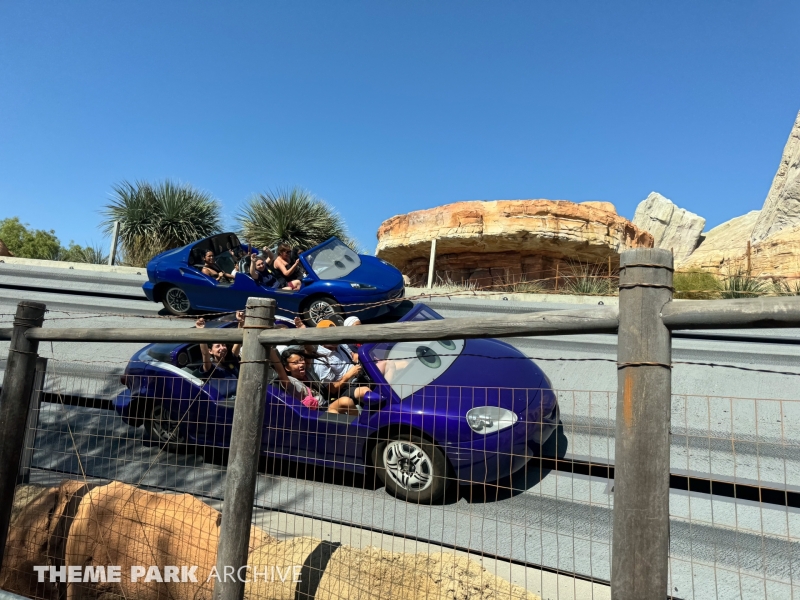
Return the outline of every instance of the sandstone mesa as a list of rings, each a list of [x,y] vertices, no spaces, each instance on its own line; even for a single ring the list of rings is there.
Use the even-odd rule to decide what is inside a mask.
[[[619,253],[628,248],[653,247],[653,237],[617,214],[612,204],[607,202],[591,202],[580,204],[568,201],[536,199],[530,200],[464,201],[393,217],[382,224],[378,232],[377,256],[395,265],[413,281],[419,283],[426,278],[432,240],[436,239],[436,271],[439,276],[456,282],[469,280],[484,284],[552,278],[558,265],[564,274],[576,262],[607,265],[609,257],[616,268]]]

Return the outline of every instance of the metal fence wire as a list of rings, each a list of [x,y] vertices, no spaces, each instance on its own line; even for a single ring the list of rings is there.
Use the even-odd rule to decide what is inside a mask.
[[[366,440],[361,418],[309,409],[282,389],[272,376],[266,407],[251,540],[248,598],[289,598],[314,583],[316,598],[609,598],[611,499],[607,464],[594,465],[586,457],[613,453],[612,394],[513,388],[468,388],[400,383],[373,391],[426,403],[426,419],[415,427],[387,426]],[[109,594],[128,598],[157,597],[168,589],[178,597],[210,594],[226,471],[226,453],[236,390],[231,386],[210,409],[207,391],[225,380],[210,381],[190,395],[180,374],[124,384],[102,364],[80,367],[51,360],[37,383],[0,587],[33,598]],[[465,445],[463,430],[473,431],[458,407],[472,405],[525,406],[507,427],[499,414],[493,423],[484,415],[481,428],[503,427],[499,437],[473,433]],[[151,391],[141,398],[147,406],[138,416],[122,416],[113,404],[129,388]],[[145,582],[146,572],[131,582],[131,567],[150,567],[176,566],[178,583]],[[99,569],[120,566],[120,582],[67,582],[71,566],[82,566],[81,576],[99,579]],[[397,403],[361,410],[388,423],[402,420]],[[197,583],[182,581],[180,568],[194,566]],[[445,489],[437,499],[426,495],[430,489]],[[33,567],[47,567],[41,583]],[[442,429],[439,415],[451,415]]]
[[[310,409],[281,389],[273,372],[262,431],[262,458],[257,484],[246,597],[294,597],[303,580],[314,585],[317,598],[609,598],[616,400],[614,392],[386,384],[396,396],[427,403],[426,414],[448,414],[449,407],[518,402],[529,407],[509,428],[505,447],[465,451],[457,432],[468,425],[465,413],[435,441],[433,419],[417,431],[389,427],[360,447],[357,418]],[[80,365],[40,359],[0,588],[32,598],[95,597],[102,593],[131,598],[185,595],[188,588],[210,598],[222,500],[235,387],[223,389],[220,380],[189,388],[178,373],[142,383],[126,380],[103,363]],[[670,593],[677,598],[794,598],[798,596],[800,510],[800,401],[676,395],[672,399],[670,510]],[[410,488],[446,487],[437,501],[405,501],[397,483],[386,485],[388,468],[402,475],[402,460],[413,460],[414,447],[434,459],[406,483]],[[146,390],[142,412],[123,417],[114,406],[129,388]],[[367,410],[390,421],[400,415],[396,404]],[[223,391],[213,411],[204,408],[211,388]],[[439,449],[445,449],[448,468],[440,473],[434,463]],[[67,581],[72,567],[82,567],[79,576],[90,581]],[[558,426],[551,430],[552,400],[558,405]],[[112,566],[120,567],[120,582],[113,582]],[[133,582],[131,568],[145,568]],[[376,474],[379,453],[385,472]]]

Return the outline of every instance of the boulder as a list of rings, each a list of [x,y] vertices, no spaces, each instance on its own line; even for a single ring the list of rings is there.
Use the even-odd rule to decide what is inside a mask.
[[[604,202],[602,208],[591,203],[579,204],[567,201],[537,200],[500,200],[496,201],[465,201],[396,216],[384,221],[378,231],[377,256],[393,264],[417,283],[426,281],[432,240],[437,239],[435,267],[438,277],[455,282],[472,281],[479,285],[540,279],[553,278],[558,265],[565,273],[575,262],[601,264],[605,270],[609,257],[618,266],[618,253],[629,248],[652,247],[653,237],[618,215]]]
[[[4,240],[0,240],[0,256],[9,257],[13,257],[13,255],[3,241]]]
[[[66,480],[56,487],[19,486],[16,490],[0,579],[0,589],[29,597],[57,600],[59,596],[57,585],[47,582],[38,584],[36,572],[32,568],[37,565],[60,566],[64,565],[64,554],[67,535],[80,502],[89,489],[87,485],[79,481]]]
[[[121,583],[69,583],[66,590],[66,599],[123,597],[141,600],[202,600],[211,598],[215,579],[210,576],[215,565],[221,514],[191,495],[148,492],[119,482],[84,490],[66,536],[61,564],[68,566],[121,566]],[[262,576],[246,584],[244,597],[249,600],[295,599],[309,593],[319,600],[346,598],[357,600],[379,596],[386,600],[459,600],[465,598],[484,600],[541,600],[539,597],[492,574],[474,561],[447,551],[413,554],[388,551],[372,547],[356,548],[309,537],[298,537],[279,541],[253,525],[250,532],[248,566],[251,580],[257,571]],[[129,573],[132,565],[157,566],[163,574],[165,566],[197,566],[195,582],[130,581]],[[42,520],[59,502],[53,488],[39,493],[20,512],[15,523],[30,515],[35,530],[43,530],[48,527]],[[28,569],[36,564],[56,564],[39,541],[30,546]],[[53,599],[63,598],[64,588],[34,591],[30,597]],[[266,582],[262,573],[266,571],[270,574]]]
[[[67,592],[68,600],[97,596],[103,593],[120,594],[124,597],[142,600],[165,598],[176,600],[211,600],[213,581],[205,581],[216,561],[221,513],[188,494],[171,494],[147,492],[119,481],[92,489],[80,502],[67,540],[65,554],[65,565],[95,566],[122,565],[122,573],[129,574],[131,565],[163,567],[169,565],[197,566],[197,583],[131,581],[129,577],[123,576],[120,583],[69,584]],[[249,546],[251,552],[256,546],[276,542],[260,529],[251,526]]]
[[[655,247],[667,249],[672,249],[676,264],[686,259],[695,249],[698,244],[705,225],[705,219],[682,208],[677,207],[672,201],[656,192],[651,192],[649,196],[638,205],[634,215],[633,224],[640,229],[647,231],[653,236]]]
[[[676,263],[676,267],[681,270],[687,270],[700,269],[720,273],[731,260],[737,260],[746,253],[747,244],[753,228],[761,212],[756,210],[723,223],[703,234],[701,242],[694,252],[682,261]]]
[[[784,148],[780,163],[758,219],[752,232],[751,239],[754,242],[762,241],[784,229],[800,225],[800,113],[798,113],[787,142]]]

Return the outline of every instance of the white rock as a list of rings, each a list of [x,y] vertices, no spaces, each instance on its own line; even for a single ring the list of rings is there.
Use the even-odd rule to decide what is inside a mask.
[[[676,263],[677,268],[681,270],[688,270],[699,269],[717,272],[723,272],[728,265],[742,260],[745,255],[747,246],[753,227],[760,215],[760,211],[756,210],[723,223],[705,233],[699,246],[686,260]]]
[[[673,250],[676,265],[684,260],[694,251],[698,244],[705,224],[705,219],[682,208],[677,207],[673,202],[656,192],[652,192],[649,196],[638,205],[632,222],[636,227],[646,230],[653,236],[655,247]]]
[[[783,229],[800,225],[800,112],[798,114],[788,140],[784,148],[782,158],[757,222],[752,233],[751,240],[757,242],[777,233]]]

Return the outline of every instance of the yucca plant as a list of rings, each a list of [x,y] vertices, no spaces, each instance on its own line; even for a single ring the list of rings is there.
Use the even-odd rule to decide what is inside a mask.
[[[749,298],[757,297],[766,294],[768,291],[766,282],[753,277],[745,271],[741,269],[729,272],[722,282],[721,296],[726,299]]]
[[[778,280],[773,283],[774,294],[784,296],[800,296],[800,280],[796,280],[792,282],[789,282],[785,280]]]
[[[331,237],[336,237],[355,250],[359,250],[357,243],[349,237],[344,220],[331,206],[308,191],[298,187],[255,195],[248,200],[237,216],[243,240],[257,247],[274,246],[281,242],[303,249],[308,249],[315,246]]]
[[[107,264],[108,260],[108,256],[104,251],[102,246],[96,244],[83,247],[71,241],[67,248],[62,248],[59,254],[58,259],[62,261],[95,264]]]
[[[613,281],[608,277],[603,265],[597,265],[578,263],[573,263],[569,265],[569,274],[564,276],[565,282],[564,291],[571,294],[580,295],[614,295],[617,291]]]
[[[112,233],[115,221],[120,221],[119,242],[121,246],[123,262],[132,266],[144,267],[152,257],[161,252],[188,244],[221,231],[220,205],[211,195],[186,184],[179,184],[167,180],[154,184],[138,181],[132,184],[126,181],[114,186],[112,199],[102,212],[105,217],[100,226],[107,235]]]

